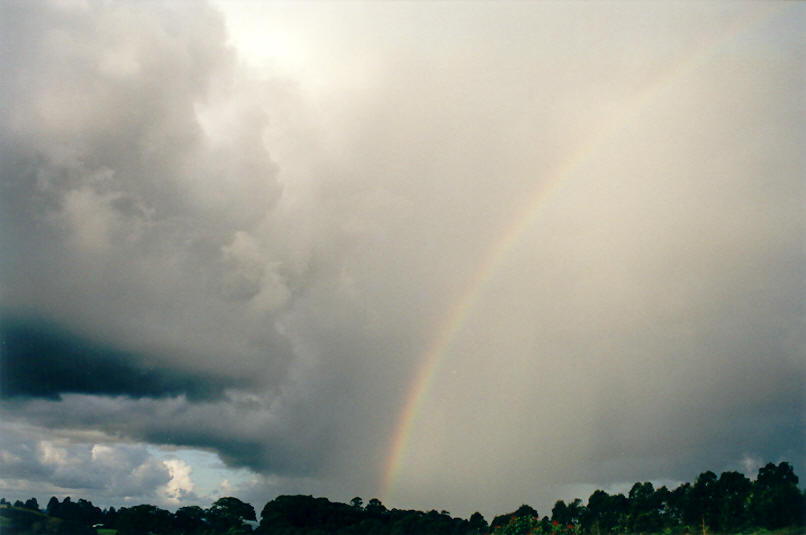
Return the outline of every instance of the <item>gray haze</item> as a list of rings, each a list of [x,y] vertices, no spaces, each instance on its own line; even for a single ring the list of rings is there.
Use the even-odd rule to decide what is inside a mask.
[[[0,6],[0,309],[3,346],[0,403],[0,494],[11,498],[70,494],[108,505],[149,502],[174,506],[209,499],[186,480],[206,477],[187,450],[213,452],[241,480],[218,487],[261,506],[279,493],[303,492],[344,500],[382,496],[388,506],[500,514],[527,502],[546,514],[554,501],[646,480],[678,483],[706,470],[751,469],[760,462],[789,460],[804,477],[805,275],[804,84],[806,8],[801,4],[472,3],[464,4],[221,4],[10,1]],[[388,490],[381,486],[395,430],[422,359],[467,291],[473,304],[447,348],[411,432],[399,477]],[[506,236],[517,235],[481,288],[473,279]]]

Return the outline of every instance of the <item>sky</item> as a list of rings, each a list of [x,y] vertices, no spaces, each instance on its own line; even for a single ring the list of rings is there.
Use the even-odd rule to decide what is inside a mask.
[[[762,463],[788,461],[806,478],[806,356],[803,324],[806,289],[805,137],[806,4],[798,3],[483,2],[343,3],[20,1],[0,2],[0,332],[0,495],[9,499],[83,497],[103,507],[152,503],[171,509],[234,495],[260,508],[279,494],[310,494],[340,501],[378,497],[389,507],[446,510],[465,517],[478,510],[489,518],[528,503],[546,515],[556,499],[587,498],[593,490],[624,491],[636,480],[676,486],[706,470],[755,472]]]

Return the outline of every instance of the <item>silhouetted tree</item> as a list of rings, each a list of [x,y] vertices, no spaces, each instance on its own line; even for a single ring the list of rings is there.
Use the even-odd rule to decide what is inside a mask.
[[[713,529],[717,521],[718,515],[718,509],[716,499],[716,488],[717,476],[711,471],[706,471],[698,476],[694,484],[688,492],[683,511],[683,521],[689,526],[693,528],[698,526],[702,529],[709,528]]]
[[[372,514],[376,515],[384,513],[387,511],[386,507],[382,504],[380,500],[376,498],[371,498],[365,508],[366,512]]]
[[[783,462],[776,466],[771,462],[760,469],[756,480],[752,487],[752,496],[750,506],[754,521],[759,525],[768,529],[774,529],[794,524],[800,521],[801,507],[801,493],[797,486],[798,479],[789,463]]]
[[[629,523],[628,528],[633,532],[652,532],[657,531],[661,528],[660,507],[658,497],[651,482],[646,482],[642,483],[635,483],[631,489],[628,496],[629,502]]]
[[[206,512],[206,517],[207,521],[214,531],[216,533],[251,531],[245,524],[245,520],[257,520],[253,506],[234,497],[224,497],[217,499]]]
[[[469,527],[472,533],[482,533],[487,529],[488,525],[482,514],[478,512],[474,512],[470,517],[469,522]]]
[[[526,504],[522,504],[516,511],[494,517],[490,527],[493,530],[500,527],[511,525],[511,531],[518,531],[518,529],[526,529],[527,522],[522,522],[518,523],[518,519],[526,519],[530,521],[534,518],[536,524],[539,517],[538,512],[532,507]],[[515,524],[518,524],[519,528],[514,528]]]
[[[716,506],[718,511],[714,528],[721,532],[734,532],[746,526],[750,520],[746,506],[751,495],[752,483],[748,478],[739,472],[729,471],[721,474],[716,484]]]
[[[114,507],[110,507],[104,511],[103,516],[102,522],[106,528],[115,528],[116,524],[117,516],[117,512]]]
[[[51,516],[58,516],[58,511],[60,503],[56,497],[52,496],[49,500],[46,506],[46,513]]]
[[[179,507],[174,515],[174,520],[173,524],[176,531],[181,534],[187,535],[197,533],[202,533],[208,527],[204,519],[205,511],[199,506],[194,505],[190,506]]]
[[[562,500],[557,500],[554,505],[551,511],[552,515],[551,518],[552,522],[556,522],[562,525],[566,525],[570,523],[570,516],[567,504]]]
[[[173,515],[168,511],[149,504],[142,504],[128,508],[122,508],[118,511],[117,522],[117,528],[120,535],[147,535],[150,533],[161,534],[166,534],[171,531],[173,523]]]
[[[609,533],[616,524],[618,518],[610,519],[611,498],[605,491],[599,490],[595,490],[589,498],[586,509],[581,519],[581,525],[584,531],[598,535],[602,532]]]
[[[539,517],[537,510],[530,506],[526,504],[522,504],[515,512],[515,516],[522,517]]]

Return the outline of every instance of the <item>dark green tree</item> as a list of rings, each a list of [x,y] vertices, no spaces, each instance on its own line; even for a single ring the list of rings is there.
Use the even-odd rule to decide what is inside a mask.
[[[186,506],[178,508],[174,516],[174,525],[175,529],[178,533],[188,535],[188,534],[201,533],[207,528],[207,524],[204,519],[205,511],[200,507],[195,505],[193,506]]]
[[[567,505],[562,499],[557,501],[552,509],[552,522],[557,522],[562,525],[579,524],[584,515],[584,507],[580,499],[576,498]]]
[[[469,517],[469,526],[471,533],[481,533],[487,530],[488,524],[481,513],[475,512]]]
[[[59,515],[60,501],[53,495],[49,500],[46,507],[46,512],[48,515],[58,517]]]
[[[515,530],[524,529],[530,519],[535,518],[535,519],[539,518],[538,512],[532,507],[526,504],[522,504],[516,511],[494,517],[490,527],[493,530],[500,527],[510,526],[510,531]],[[515,522],[519,519],[524,519],[524,521]]]
[[[567,511],[569,519],[571,524],[578,525],[583,517],[585,512],[585,508],[580,498],[576,498],[567,505]]]
[[[620,512],[614,509],[614,497],[601,490],[595,490],[589,498],[587,506],[581,520],[582,529],[586,532],[596,535],[603,533],[610,533],[617,524]]]
[[[671,525],[675,526],[685,524],[686,520],[686,512],[690,501],[691,483],[683,483],[672,491],[667,498],[668,511],[667,515],[670,520]]]
[[[747,525],[749,520],[747,506],[752,487],[751,481],[741,473],[733,471],[728,471],[721,474],[716,484],[716,497],[718,514],[715,519],[715,529],[721,532],[735,532]]]
[[[539,517],[538,511],[532,507],[526,504],[522,504],[515,512],[514,514],[519,517]]]
[[[563,525],[570,523],[570,518],[567,506],[563,500],[557,500],[554,505],[551,511],[552,515],[551,518],[552,522],[556,522]]]
[[[386,507],[382,504],[380,500],[376,498],[371,498],[365,508],[366,512],[375,515],[383,514],[387,511]]]
[[[147,535],[151,533],[162,535],[170,533],[172,529],[174,519],[172,514],[168,511],[149,504],[142,504],[128,508],[121,508],[118,512],[116,528],[117,527],[119,535]]]
[[[756,480],[752,487],[752,497],[750,501],[750,507],[754,522],[759,525],[768,529],[775,529],[795,524],[801,521],[801,495],[797,485],[799,480],[790,464],[782,461],[778,466],[770,463],[760,469]]]
[[[102,522],[106,528],[115,528],[116,524],[117,516],[117,512],[114,507],[110,507],[103,512],[103,517]]]
[[[694,484],[687,493],[686,498],[684,501],[683,518],[684,523],[693,529],[704,531],[708,528],[713,529],[718,521],[719,512],[717,503],[716,492],[717,475],[711,471],[706,471],[698,476]]]
[[[206,512],[205,516],[208,523],[215,533],[227,533],[246,532],[252,530],[245,523],[246,520],[256,520],[254,508],[251,504],[246,503],[235,497],[223,497],[216,500]]]
[[[660,504],[654,488],[651,482],[645,482],[643,483],[635,483],[631,489],[628,496],[629,502],[629,522],[628,526],[630,531],[639,533],[644,532],[652,532],[660,530],[661,525],[660,508]]]
[[[655,490],[655,504],[657,508],[661,527],[672,527],[676,526],[678,522],[671,507],[671,492],[666,486],[662,486]]]

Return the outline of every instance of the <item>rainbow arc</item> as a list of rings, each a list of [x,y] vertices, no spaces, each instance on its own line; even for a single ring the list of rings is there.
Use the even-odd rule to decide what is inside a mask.
[[[415,430],[417,419],[439,374],[440,367],[447,353],[502,263],[539,215],[541,211],[563,184],[576,176],[578,170],[601,151],[614,136],[636,120],[649,105],[660,100],[675,83],[681,82],[716,53],[731,39],[745,32],[756,24],[767,20],[781,9],[775,6],[768,6],[714,33],[708,42],[682,54],[682,58],[645,83],[629,102],[618,111],[609,122],[591,134],[531,192],[526,203],[517,213],[500,237],[491,247],[477,267],[464,290],[447,312],[435,331],[427,350],[420,356],[418,369],[398,418],[386,459],[381,484],[381,496],[387,502],[406,459],[408,446]]]

